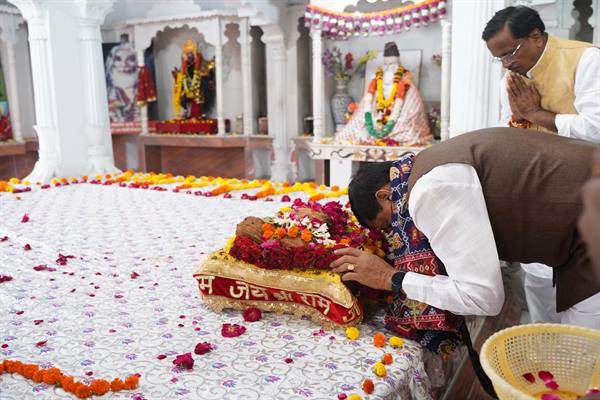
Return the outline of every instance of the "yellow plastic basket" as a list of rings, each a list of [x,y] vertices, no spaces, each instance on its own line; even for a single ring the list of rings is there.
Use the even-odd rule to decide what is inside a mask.
[[[519,399],[540,399],[543,394],[556,394],[563,400],[571,400],[583,395],[591,388],[600,388],[600,330],[557,324],[529,324],[508,328],[498,332],[487,339],[481,350],[481,361],[483,369],[490,378],[500,400]],[[548,389],[538,375],[539,371],[549,371],[559,386],[557,390]],[[530,372],[535,378],[535,382],[531,383],[522,376]]]

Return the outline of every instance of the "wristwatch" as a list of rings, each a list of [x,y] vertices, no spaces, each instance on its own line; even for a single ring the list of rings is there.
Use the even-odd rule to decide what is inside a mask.
[[[391,291],[394,293],[398,293],[402,288],[402,282],[405,275],[405,272],[399,271],[392,275],[392,280]]]

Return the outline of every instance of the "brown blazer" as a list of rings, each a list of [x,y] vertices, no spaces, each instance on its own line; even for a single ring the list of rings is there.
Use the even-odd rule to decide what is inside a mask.
[[[562,311],[600,291],[600,271],[595,271],[588,257],[586,247],[577,231],[577,219],[582,210],[581,188],[591,175],[590,167],[592,153],[596,146],[587,142],[534,131],[509,128],[490,128],[464,134],[433,146],[419,153],[415,158],[409,181],[408,195],[418,179],[437,166],[449,163],[464,163],[472,166],[479,176],[499,256],[501,260],[526,263],[539,262],[553,267],[557,293],[557,312]]]

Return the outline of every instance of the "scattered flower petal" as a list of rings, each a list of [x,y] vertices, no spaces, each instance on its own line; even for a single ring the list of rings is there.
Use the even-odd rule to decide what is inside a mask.
[[[288,357],[284,359],[284,362],[288,364],[292,363],[293,361],[293,359],[289,357]]]
[[[348,396],[344,393],[338,393],[337,396],[338,400],[346,400]]]
[[[3,242],[8,240],[10,238],[7,236],[2,236],[4,237],[0,237],[0,242]]]
[[[346,330],[346,335],[349,340],[357,340],[360,336],[360,332],[358,328],[354,327],[348,327]]]
[[[554,394],[542,394],[540,398],[540,400],[561,400],[561,399],[558,395]]]
[[[370,379],[365,379],[362,383],[362,387],[363,391],[367,394],[369,394],[373,393],[374,389],[374,384],[372,380]]]
[[[585,395],[587,396],[600,393],[600,389],[596,388],[591,388],[587,390]]]
[[[403,345],[403,339],[399,337],[395,336],[393,336],[389,339],[389,343],[391,347],[396,348],[401,348]]]
[[[522,375],[522,377],[531,383],[535,383],[535,376],[531,373],[526,373]]]
[[[374,364],[373,370],[376,376],[380,377],[384,377],[387,375],[387,371],[385,367],[382,362],[378,362]]]
[[[47,344],[47,340],[43,340],[45,341],[40,341],[36,343],[37,348],[38,347],[42,347],[46,345]]]
[[[173,360],[173,364],[181,368],[188,369],[192,369],[194,364],[194,360],[192,357],[191,353],[184,353],[186,354],[177,355],[174,361]]]
[[[248,307],[243,313],[243,317],[246,322],[255,322],[261,319],[262,315],[261,311],[258,308],[254,307]]]
[[[29,221],[30,219],[28,214],[26,214],[28,213],[24,214],[21,220],[21,223],[25,223]]]
[[[213,350],[213,346],[211,343],[205,342],[201,342],[196,345],[194,351],[195,354],[202,355],[207,353]]]
[[[237,337],[243,334],[246,330],[246,328],[237,324],[231,324],[223,323],[221,333],[223,337]]]
[[[539,371],[538,374],[539,378],[544,381],[550,381],[554,379],[554,377],[550,372],[546,371]]]
[[[158,360],[162,360],[166,358],[167,356],[163,354],[161,354],[157,356],[157,358]]]
[[[11,281],[13,280],[13,277],[8,275],[0,275],[0,283]]]
[[[373,342],[376,347],[384,347],[385,345],[385,335],[382,333],[379,332],[375,334],[373,338]]]
[[[32,248],[30,244],[25,244],[23,248],[26,251],[28,251],[32,249]]]
[[[559,386],[554,380],[550,381],[546,381],[545,384],[546,387],[553,390],[558,390]]]

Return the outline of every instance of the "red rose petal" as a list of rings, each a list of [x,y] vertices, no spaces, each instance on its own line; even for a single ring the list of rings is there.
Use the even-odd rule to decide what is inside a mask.
[[[205,342],[201,342],[203,343],[198,343],[195,347],[194,352],[195,354],[202,355],[207,353],[213,350],[213,346],[211,343]]]
[[[550,394],[546,393],[541,395],[540,400],[561,400],[560,396],[554,394]]]
[[[25,312],[21,310],[20,311],[16,311],[15,314],[20,315],[21,315]]]
[[[258,308],[254,307],[248,307],[243,313],[243,317],[246,322],[255,322],[261,319],[262,315],[260,310]]]
[[[284,359],[284,362],[288,364],[292,363],[293,361],[293,359],[289,357],[288,357]]]
[[[0,238],[0,242],[3,242],[8,240],[9,239],[8,236],[4,236]]]
[[[140,275],[134,271],[135,272],[132,272],[130,276],[132,278],[130,279],[135,279],[139,277]]]
[[[47,266],[45,265],[38,265],[34,267],[33,266],[33,270],[38,271],[42,271],[47,269]]]
[[[230,324],[224,323],[222,327],[221,333],[223,337],[237,337],[243,334],[246,330],[246,328],[237,324]]]
[[[525,379],[531,383],[535,383],[535,376],[531,373],[526,373],[522,375],[524,379]]]
[[[26,251],[28,251],[32,249],[32,248],[30,244],[25,244],[23,248]]]
[[[191,354],[192,353],[184,353],[186,354],[177,355],[174,361],[173,360],[173,364],[181,368],[188,369],[192,369],[194,364],[194,360]]]
[[[8,346],[8,344],[3,344],[2,343],[1,348],[7,348]]]
[[[39,325],[45,321],[43,320],[35,320],[33,321],[35,325]]]
[[[25,223],[29,221],[30,219],[27,213],[25,214],[24,214],[21,220],[21,223]]]
[[[337,396],[338,400],[343,400],[347,399],[347,395],[344,393],[338,393]]]
[[[587,396],[600,393],[600,389],[596,388],[591,388],[587,390],[585,395]]]
[[[550,381],[546,381],[545,384],[546,387],[553,390],[558,390],[559,386],[554,380]]]
[[[42,347],[46,345],[47,344],[47,340],[43,340],[45,341],[40,341],[36,343],[37,348],[38,347]]]
[[[538,374],[539,378],[544,381],[550,381],[554,379],[554,377],[550,372],[546,371],[539,371]]]
[[[8,275],[0,275],[0,283],[11,281],[13,280],[13,277]]]
[[[86,374],[84,375],[91,376],[93,375],[93,371],[88,371],[85,373]]]
[[[157,358],[158,360],[162,360],[166,358],[167,356],[163,354],[161,354],[157,356]]]

